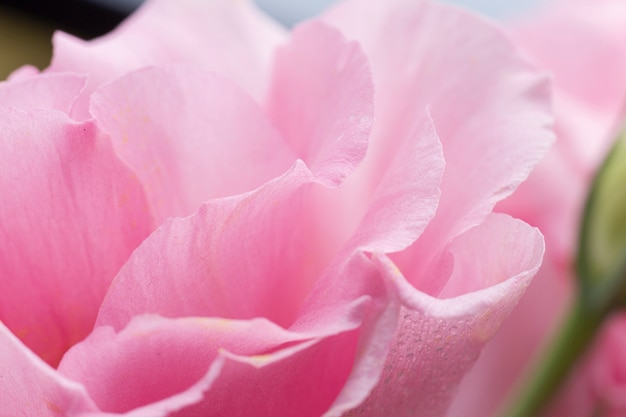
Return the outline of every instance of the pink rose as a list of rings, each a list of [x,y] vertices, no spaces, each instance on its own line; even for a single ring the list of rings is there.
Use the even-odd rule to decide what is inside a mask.
[[[541,261],[544,241],[537,230],[507,215],[493,213],[494,204],[511,194],[551,145],[547,79],[530,68],[496,27],[469,13],[422,0],[346,1],[288,34],[243,0],[152,0],[110,35],[88,43],[57,33],[53,63],[42,74],[25,67],[0,87],[0,112],[3,198],[0,206],[0,409],[5,416],[341,416],[444,416],[459,383],[524,292]]]
[[[561,322],[575,290],[574,262],[581,213],[594,172],[603,159],[626,115],[626,3],[620,0],[563,0],[511,28],[514,39],[537,66],[551,71],[554,82],[554,99],[556,144],[526,182],[499,209],[539,227],[546,239],[546,256],[540,271],[528,291],[496,337],[485,349],[477,364],[463,383],[450,416],[491,416],[530,365],[533,357]],[[588,417],[596,404],[594,382],[587,365],[583,364],[553,407],[553,416]],[[617,367],[625,360],[616,356]],[[615,348],[606,347],[609,351],[618,352]]]

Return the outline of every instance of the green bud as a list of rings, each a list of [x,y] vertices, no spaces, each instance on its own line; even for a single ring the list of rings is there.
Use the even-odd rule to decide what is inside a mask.
[[[582,293],[581,297],[599,309],[607,311],[619,304],[626,305],[626,131],[621,131],[614,145],[595,178],[584,210],[577,262],[577,271]]]

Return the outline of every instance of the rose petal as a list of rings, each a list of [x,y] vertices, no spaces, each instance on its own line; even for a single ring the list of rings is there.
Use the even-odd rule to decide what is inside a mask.
[[[61,415],[77,415],[82,412],[97,411],[95,406],[82,386],[60,375],[45,363],[19,341],[4,325],[0,320],[0,393],[0,407],[3,416],[16,416],[21,415],[43,417],[55,417]]]
[[[445,284],[445,274],[438,281],[427,272],[450,239],[482,221],[497,201],[510,194],[527,175],[552,142],[553,135],[548,128],[551,123],[546,79],[535,74],[520,58],[510,44],[498,31],[479,18],[466,12],[427,1],[394,0],[390,1],[347,1],[331,9],[323,18],[341,29],[349,39],[358,39],[371,61],[374,80],[377,89],[376,104],[377,119],[374,128],[372,149],[373,157],[385,161],[388,149],[394,149],[394,138],[401,138],[428,105],[442,142],[447,166],[442,183],[442,193],[437,215],[420,239],[401,259],[395,258],[405,275],[414,286],[432,294],[437,294]]]
[[[559,266],[555,266],[549,256],[548,249],[540,270],[534,278],[525,294],[495,336],[485,347],[475,365],[468,373],[461,384],[447,417],[480,417],[493,415],[510,399],[517,380],[526,371],[542,341],[555,332],[560,322],[559,318],[570,297],[571,290],[565,276],[559,277],[562,272]],[[570,412],[562,415],[573,416]]]
[[[526,272],[530,265],[540,265],[544,251],[543,240],[538,230],[532,229],[525,223],[503,214],[491,214],[485,222],[471,229],[454,239],[448,246],[447,251],[453,260],[454,267],[446,285],[440,294],[440,298],[450,298],[481,290],[497,284],[507,277],[512,277],[521,271]]]
[[[334,402],[342,388],[348,386],[353,391],[342,396],[342,404],[368,394],[363,382],[372,371],[368,365],[375,353],[381,353],[393,331],[393,326],[380,326],[396,316],[395,312],[379,323],[380,331],[376,335],[389,335],[372,344],[361,339],[359,328],[365,322],[373,325],[379,310],[369,297],[361,297],[344,308],[344,316],[312,331],[286,331],[265,319],[244,321],[193,317],[180,319],[166,319],[154,316],[134,317],[126,328],[115,335],[110,327],[100,327],[84,342],[80,343],[67,353],[59,368],[63,374],[83,383],[102,410],[120,412],[139,407],[149,409],[157,402],[164,402],[170,396],[183,391],[197,380],[216,358],[223,354],[226,362],[202,401],[176,415],[223,415],[319,416]],[[375,271],[367,258],[358,256],[348,269],[353,274],[345,279],[363,280]],[[381,281],[376,273],[373,278]]]
[[[182,0],[173,3],[168,0],[151,0],[143,6],[113,32],[94,41],[83,41],[70,35],[58,32],[53,38],[54,52],[51,65],[47,71],[70,71],[89,74],[89,82],[75,109],[75,117],[88,118],[88,101],[90,93],[100,86],[130,71],[151,65],[174,63],[193,63],[228,77],[257,99],[263,97],[268,82],[273,50],[285,37],[284,31],[256,9],[251,1],[216,0],[212,1]]]
[[[520,263],[512,262],[517,268],[507,271],[501,271],[502,258],[510,260],[511,253],[503,253],[498,262],[486,260],[486,264],[473,264],[474,276],[481,276],[484,282],[498,283],[478,291],[447,299],[437,299],[414,289],[387,257],[378,254],[374,257],[395,289],[402,304],[399,324],[379,383],[366,401],[353,412],[357,414],[361,412],[369,416],[383,416],[391,414],[395,416],[443,416],[450,404],[462,378],[476,360],[483,346],[489,341],[520,298],[540,264],[543,244],[541,236],[536,230],[526,226],[525,236],[532,242],[533,256],[517,253]],[[507,229],[523,227],[520,223],[511,219],[495,215],[487,223],[485,227],[497,236],[500,230],[489,223],[494,222],[502,226],[509,222]],[[474,250],[483,252],[481,248],[474,246]],[[479,255],[474,259],[481,260]]]
[[[156,313],[166,317],[211,316],[238,319],[265,317],[279,324],[286,324],[292,320],[300,302],[303,285],[295,274],[302,254],[292,251],[297,243],[297,225],[299,221],[301,198],[300,187],[315,180],[302,162],[298,162],[289,172],[250,193],[208,202],[194,215],[187,218],[168,220],[141,245],[122,269],[110,289],[99,313],[98,325],[108,324],[119,330],[135,315],[146,313]]]
[[[0,188],[6,191],[0,206],[0,319],[30,348],[50,364],[56,364],[66,349],[86,336],[91,329],[99,306],[111,280],[132,251],[150,231],[152,226],[141,185],[133,175],[116,157],[108,142],[91,122],[75,123],[59,112],[41,109],[24,112],[12,109],[0,109],[0,123],[3,127],[0,154],[3,158]]]
[[[102,126],[112,137],[115,149],[122,159],[136,172],[143,183],[158,224],[173,216],[186,216],[196,211],[201,203],[213,198],[236,194],[251,190],[284,172],[296,160],[292,152],[279,136],[256,104],[229,81],[200,70],[183,66],[149,68],[134,72],[98,90],[92,97],[91,112]]]
[[[35,107],[53,109],[69,114],[72,107],[78,96],[84,87],[86,81],[86,77],[73,74],[46,74],[21,79],[14,81],[0,83],[0,107],[7,107],[9,106],[21,109],[26,109]]]
[[[273,82],[269,92],[267,110],[270,118],[296,152],[297,156],[305,161],[316,176],[327,178],[328,185],[338,185],[361,161],[365,155],[372,123],[373,107],[373,88],[367,59],[355,42],[346,42],[338,31],[320,22],[310,22],[301,25],[294,30],[290,43],[277,51],[273,75]]]
[[[430,115],[426,112],[407,133],[403,141],[399,143],[385,171],[375,181],[370,178],[371,195],[366,212],[351,243],[365,250],[372,252],[389,253],[404,250],[416,241],[433,218],[438,206],[440,195],[440,186],[445,165],[441,144]]]
[[[41,73],[38,68],[32,65],[23,65],[12,72],[7,78],[8,81],[16,81],[25,79],[30,78]]]
[[[109,326],[98,327],[86,340],[73,347],[65,356],[59,367],[59,372],[69,378],[82,383],[102,411],[119,413],[156,404],[185,391],[206,377],[218,355],[220,349],[229,349],[240,354],[253,354],[262,353],[291,340],[291,335],[277,326],[265,320],[239,321],[205,318],[167,319],[155,316],[137,316],[118,334]],[[204,395],[194,397],[188,405],[203,400]],[[212,385],[219,374],[218,369],[213,371]],[[204,384],[206,391],[211,387]]]

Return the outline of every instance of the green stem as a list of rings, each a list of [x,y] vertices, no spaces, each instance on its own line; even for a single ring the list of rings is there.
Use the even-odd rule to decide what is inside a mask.
[[[565,323],[551,345],[543,356],[534,371],[524,385],[525,389],[514,404],[501,416],[506,417],[539,417],[542,409],[557,392],[568,375],[573,366],[589,347],[606,315],[606,311],[594,312],[583,300],[578,300],[569,313]]]

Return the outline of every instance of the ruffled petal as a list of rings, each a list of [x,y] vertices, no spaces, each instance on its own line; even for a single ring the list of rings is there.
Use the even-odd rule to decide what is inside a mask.
[[[389,1],[347,1],[331,9],[323,18],[340,28],[348,38],[358,40],[370,59],[377,93],[375,103],[377,115],[372,142],[372,159],[388,160],[387,154],[428,106],[443,146],[446,168],[441,186],[442,192],[437,214],[417,243],[401,258],[394,258],[409,281],[419,289],[437,295],[446,282],[446,274],[439,274],[440,279],[434,279],[429,270],[441,255],[446,243],[454,237],[481,222],[499,200],[509,195],[528,174],[552,143],[551,122],[548,87],[545,77],[539,76],[520,58],[512,46],[499,31],[479,18],[464,11],[427,1],[393,0]]]
[[[193,63],[230,78],[259,101],[264,96],[268,83],[274,49],[286,36],[285,31],[256,9],[251,1],[211,0],[182,0],[174,2],[167,0],[152,0],[146,2],[140,9],[111,33],[93,41],[84,41],[64,33],[56,33],[53,40],[54,50],[52,62],[47,71],[57,72],[70,71],[89,75],[89,82],[74,110],[75,117],[88,118],[88,105],[89,95],[100,86],[133,70],[151,65],[177,63]]]
[[[152,313],[167,317],[210,316],[238,319],[265,317],[283,325],[292,320],[300,302],[302,290],[297,271],[302,255],[298,250],[297,229],[301,207],[302,186],[315,180],[300,160],[284,175],[247,194],[208,202],[194,215],[186,218],[168,220],[139,247],[115,279],[100,310],[97,324],[123,328],[134,315]]]
[[[109,326],[98,327],[86,340],[73,347],[65,356],[59,367],[59,373],[83,384],[101,411],[112,413],[120,413],[143,408],[149,410],[190,389],[204,388],[199,394],[190,396],[188,404],[181,404],[181,409],[196,402],[205,401],[204,397],[220,374],[222,364],[214,365],[222,348],[242,355],[263,353],[291,340],[290,334],[266,320],[240,321],[195,317],[176,319],[167,319],[157,316],[146,315],[133,318],[127,326],[117,333]]]
[[[138,175],[145,187],[151,207],[159,224],[169,217],[191,215],[204,202],[210,199],[246,192],[283,173],[296,160],[289,146],[281,139],[259,107],[245,94],[229,81],[210,73],[187,66],[170,66],[145,69],[134,72],[98,90],[92,97],[91,111],[104,130],[111,135],[117,153]]]
[[[117,159],[108,141],[97,129],[93,122],[74,123],[63,113],[42,109],[25,112],[3,108],[0,112],[1,135],[0,150],[3,160],[0,188],[5,191],[0,206],[0,319],[28,346],[50,364],[56,364],[66,349],[86,336],[92,328],[99,306],[112,279],[130,254],[152,229],[152,222],[141,185],[135,176]]]
[[[413,288],[393,263],[385,255],[376,255],[375,259],[386,276],[402,304],[399,323],[379,383],[364,403],[352,412],[372,416],[383,416],[391,414],[395,416],[444,416],[455,394],[461,380],[477,359],[484,345],[490,340],[521,297],[540,265],[543,252],[543,241],[538,231],[527,226],[524,232],[522,223],[503,216],[494,215],[489,217],[485,225],[478,227],[497,235],[503,226],[504,230],[500,239],[505,241],[513,229],[531,242],[531,256],[521,253],[505,253],[483,261],[482,248],[473,245],[475,263],[466,271],[470,257],[462,256],[454,275],[461,274],[480,282],[478,286],[491,285],[478,290],[448,299],[437,299]],[[462,238],[471,241],[473,233],[469,230],[470,236]],[[510,269],[503,269],[501,265],[512,265]]]
[[[364,158],[368,145],[368,138],[373,121],[373,87],[368,62],[357,44],[353,42],[346,42],[338,31],[320,22],[313,21],[296,28],[288,45],[277,50],[272,82],[267,101],[267,109],[269,117],[295,151],[297,156],[306,162],[316,176],[325,178],[329,185],[338,185]]]
[[[335,416],[361,402],[373,387],[380,372],[380,366],[371,366],[384,357],[397,317],[397,304],[386,304],[384,293],[374,292],[348,301],[330,314],[320,313],[315,325],[285,330],[266,319],[236,320],[194,317],[167,319],[155,316],[136,316],[117,334],[108,326],[99,327],[85,342],[80,343],[67,353],[59,368],[61,373],[84,384],[102,411],[119,412],[151,408],[193,385],[209,370],[213,361],[223,356],[225,362],[218,374],[195,404],[180,410],[178,416],[217,416],[226,414],[234,416],[318,416],[330,409],[326,415]],[[367,257],[360,255],[353,258],[341,271],[343,280],[354,282],[359,288],[380,288],[382,281],[379,273]]]

